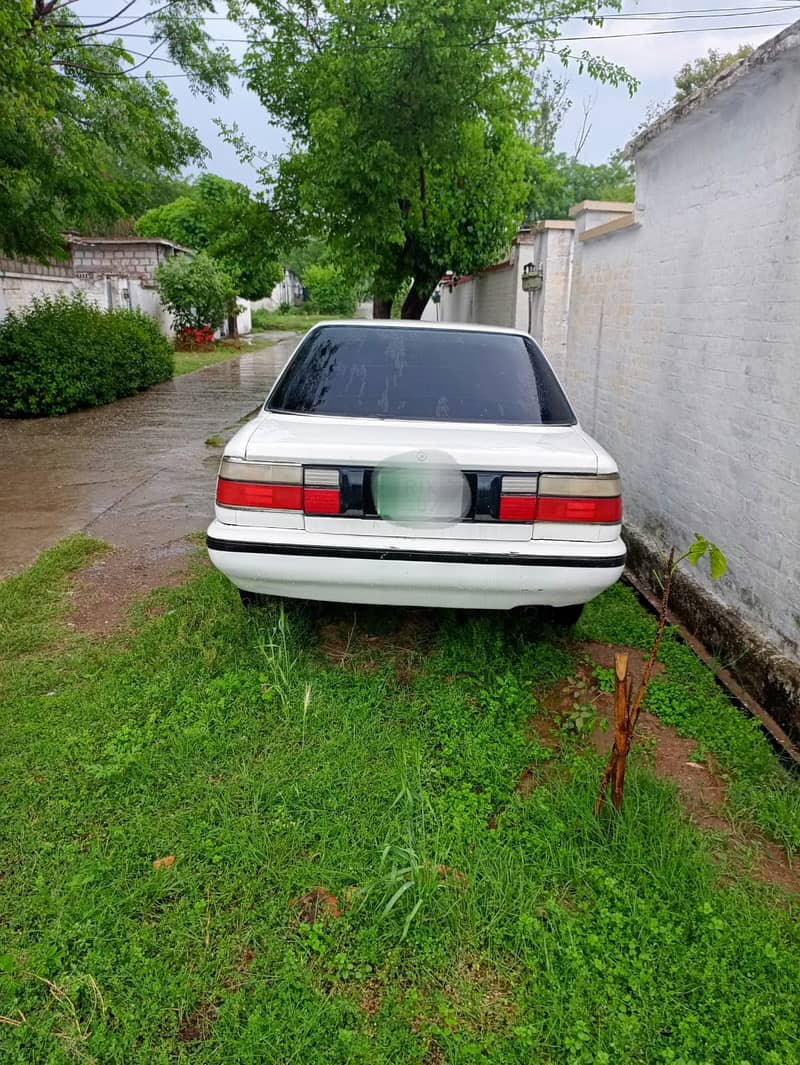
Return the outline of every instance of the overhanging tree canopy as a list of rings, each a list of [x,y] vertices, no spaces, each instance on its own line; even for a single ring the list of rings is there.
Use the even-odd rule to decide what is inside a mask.
[[[103,226],[119,216],[142,213],[149,191],[189,163],[201,161],[207,153],[194,131],[179,121],[175,102],[164,83],[141,70],[151,52],[168,59],[187,75],[193,90],[209,97],[225,88],[233,64],[224,48],[213,47],[203,27],[202,14],[213,10],[213,0],[192,0],[156,5],[146,14],[126,14],[132,4],[117,0],[102,17],[82,19],[68,0],[4,0],[0,5],[0,252],[45,257],[63,252],[63,229]],[[107,38],[132,24],[150,39],[143,53],[124,47],[122,37]]]
[[[559,25],[577,13],[597,17],[602,5],[594,0],[558,0],[546,6],[518,0],[401,0],[389,6],[382,0],[250,0],[251,17],[242,19],[252,41],[243,66],[249,85],[292,138],[291,152],[268,177],[277,180],[277,190],[290,189],[309,228],[318,228],[338,255],[372,278],[377,313],[389,313],[392,298],[404,281],[414,279],[403,307],[403,316],[418,317],[443,269],[466,272],[481,268],[506,246],[522,218],[528,194],[526,172],[531,150],[523,131],[536,114],[531,76],[548,51],[569,59],[558,41]],[[630,80],[618,66],[583,55],[577,59],[593,76],[617,83]]]

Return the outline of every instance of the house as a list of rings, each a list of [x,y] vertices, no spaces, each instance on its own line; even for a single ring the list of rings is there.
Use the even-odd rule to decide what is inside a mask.
[[[0,258],[0,319],[10,311],[20,311],[36,297],[82,292],[101,309],[123,308],[136,309],[155,318],[166,335],[172,334],[172,317],[161,304],[154,278],[157,267],[167,259],[178,254],[194,255],[193,250],[163,238],[143,237],[100,237],[69,234],[66,238],[68,257],[65,261],[45,264],[30,260]],[[245,308],[239,318],[239,332],[250,332],[250,308],[247,301],[239,301]]]

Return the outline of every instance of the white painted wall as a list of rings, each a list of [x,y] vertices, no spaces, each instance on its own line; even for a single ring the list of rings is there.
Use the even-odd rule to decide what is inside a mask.
[[[549,221],[538,224],[535,229],[518,234],[505,262],[476,275],[440,284],[440,305],[429,302],[423,315],[423,320],[474,323],[511,327],[530,332],[554,361],[562,361],[566,340],[566,328],[574,223],[570,221]],[[542,268],[544,279],[543,288],[533,292],[523,291],[522,276],[525,266],[531,262]]]
[[[666,546],[689,544],[697,531],[717,542],[729,558],[730,574],[712,589],[790,657],[800,655],[800,187],[800,35],[793,46],[768,59],[661,130],[636,155],[637,190],[636,225],[599,237],[586,230],[601,216],[589,210],[577,218],[567,351],[560,373],[585,427],[610,449],[621,465],[627,522]]]

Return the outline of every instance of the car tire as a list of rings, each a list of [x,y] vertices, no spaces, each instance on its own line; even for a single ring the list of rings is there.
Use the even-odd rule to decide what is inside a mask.
[[[248,591],[240,588],[239,591],[240,598],[243,606],[249,609],[256,608],[262,608],[268,605],[270,598],[267,594]]]
[[[577,623],[581,616],[584,608],[584,604],[577,604],[568,606],[551,608],[548,612],[547,620],[560,627],[572,627]]]

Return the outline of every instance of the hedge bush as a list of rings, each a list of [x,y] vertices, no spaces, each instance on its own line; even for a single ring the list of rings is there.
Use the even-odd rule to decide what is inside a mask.
[[[173,350],[154,320],[137,311],[122,310],[100,311],[80,294],[70,298],[63,296],[34,300],[31,306],[21,313],[11,313],[0,324],[0,415],[10,417],[62,414],[80,408],[101,405],[145,389],[172,376],[174,365]]]

